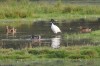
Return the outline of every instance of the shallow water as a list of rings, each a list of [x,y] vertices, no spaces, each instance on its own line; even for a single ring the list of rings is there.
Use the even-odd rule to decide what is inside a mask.
[[[17,27],[15,27],[17,30],[17,32],[13,37],[10,33],[7,37],[6,32],[6,26],[0,26],[0,47],[3,48],[10,48],[19,49],[28,47],[32,46],[30,47],[45,46],[49,46],[55,48],[55,47],[58,48],[60,46],[68,46],[79,45],[77,46],[86,45],[95,45],[100,44],[99,40],[96,41],[98,42],[91,42],[90,38],[89,37],[85,39],[80,39],[80,37],[77,37],[77,39],[74,39],[74,37],[70,37],[70,38],[69,40],[69,36],[70,35],[74,34],[78,34],[80,31],[78,27],[81,26],[88,27],[92,29],[92,31],[99,30],[100,28],[100,24],[99,20],[87,22],[87,21],[83,19],[81,19],[77,20],[75,22],[75,20],[71,22],[64,20],[63,19],[61,24],[59,21],[53,23],[55,24],[61,29],[62,33],[63,34],[59,35],[61,37],[56,36],[51,30],[50,24],[51,25],[49,21],[37,21],[31,24],[32,25],[26,24],[29,22],[27,21],[24,23],[23,21],[22,24]],[[32,40],[32,35],[38,35],[36,36],[40,35],[41,36],[41,40],[39,42],[37,39],[37,42],[34,42],[33,38]],[[64,38],[64,34],[69,34],[68,36],[66,36],[67,39]],[[6,21],[8,22],[3,22],[6,23],[11,21]]]

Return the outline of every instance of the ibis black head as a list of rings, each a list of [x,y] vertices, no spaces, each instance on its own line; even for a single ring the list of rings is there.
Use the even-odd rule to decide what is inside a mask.
[[[51,19],[50,22],[51,24],[57,22],[53,19]]]
[[[51,22],[55,22],[55,20],[53,19],[51,19]]]

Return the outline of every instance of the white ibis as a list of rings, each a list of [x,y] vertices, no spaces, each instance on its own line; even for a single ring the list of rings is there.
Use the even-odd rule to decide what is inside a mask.
[[[55,34],[60,33],[61,33],[61,31],[59,27],[54,24],[53,23],[54,22],[50,22],[53,24],[51,24],[51,28],[52,30]],[[55,21],[52,19],[51,19],[51,21]]]

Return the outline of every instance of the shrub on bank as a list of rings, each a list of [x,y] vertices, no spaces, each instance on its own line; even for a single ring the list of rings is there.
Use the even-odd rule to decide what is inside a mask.
[[[38,58],[36,59],[45,58],[49,59],[56,58],[62,59],[60,58],[67,59],[85,59],[96,58],[100,58],[100,54],[99,49],[100,47],[98,46],[99,47],[95,46],[90,46],[84,47],[76,46],[78,47],[74,46],[75,47],[64,47],[57,49],[53,49],[48,47],[46,48],[43,47],[39,48],[41,47],[36,48],[26,49],[21,50],[7,49],[0,49],[1,54],[0,52],[0,57],[1,61],[3,59],[35,59]]]
[[[94,58],[98,57],[98,52],[95,50],[89,49],[85,50],[87,49],[83,50],[81,50],[81,55],[85,55],[91,57],[89,58]]]

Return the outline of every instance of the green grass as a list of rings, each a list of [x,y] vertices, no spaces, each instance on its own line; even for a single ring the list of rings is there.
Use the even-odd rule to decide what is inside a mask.
[[[71,40],[69,39],[76,40],[80,40],[84,39],[91,40],[89,41],[96,43],[94,42],[99,42],[100,36],[99,38],[100,34],[100,30],[95,30],[97,31],[93,31],[90,33],[79,33],[69,34],[65,33],[63,36],[65,40]],[[73,39],[73,37],[74,37],[74,38]]]
[[[95,58],[100,58],[100,46],[81,46],[83,47],[78,46],[75,46],[71,47],[62,47],[58,49],[53,49],[49,47],[45,47],[31,48],[19,50],[9,49],[0,49],[0,60],[9,59],[18,59],[16,60],[21,59],[26,60],[24,59],[28,60],[26,59],[30,60],[43,59],[88,59],[93,58],[97,59]]]
[[[0,61],[0,65],[5,66],[5,65],[8,66],[63,66],[61,65],[66,66],[66,65],[69,66],[82,66],[80,65],[85,66],[99,66],[100,60],[100,59],[88,59],[84,60],[84,59],[77,60],[67,59],[69,60],[62,59],[58,60],[60,59],[52,59],[54,60],[49,59],[47,60],[44,59],[40,60],[34,60],[36,61],[28,60],[2,60]]]
[[[98,17],[99,17],[100,13],[100,5],[87,5],[73,4],[74,5],[70,4],[64,4],[59,1],[54,3],[55,4],[50,4],[46,2],[39,2],[41,3],[32,2],[25,0],[25,2],[23,1],[24,2],[20,2],[12,1],[12,0],[8,2],[4,1],[6,2],[0,2],[0,19],[18,19],[22,18],[20,19],[24,18],[31,19],[29,18],[34,19],[49,19],[53,18],[58,19],[73,19],[82,18],[80,17],[86,18],[84,17],[88,18],[95,17],[93,18]]]

